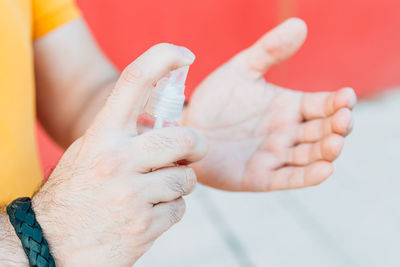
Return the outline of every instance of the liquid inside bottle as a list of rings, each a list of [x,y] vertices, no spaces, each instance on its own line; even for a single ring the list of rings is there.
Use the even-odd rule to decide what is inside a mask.
[[[166,127],[177,126],[180,120],[185,98],[184,92],[186,79],[189,67],[187,66],[172,71],[165,77],[161,79],[153,90],[144,108],[143,113],[139,116],[137,121],[138,133],[141,134],[153,129],[156,129]]]
[[[179,122],[167,122],[165,121],[161,118],[157,118],[154,116],[148,113],[143,113],[138,117],[137,124],[138,130],[138,134],[142,134],[153,129],[163,128],[166,127],[170,127],[179,126]]]

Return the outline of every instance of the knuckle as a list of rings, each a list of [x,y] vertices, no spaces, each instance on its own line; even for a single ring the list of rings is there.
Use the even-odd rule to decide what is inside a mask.
[[[97,162],[94,167],[96,175],[99,177],[107,178],[114,177],[118,172],[120,170],[123,163],[123,158],[122,160],[119,156],[115,156],[119,154],[120,153],[115,153],[105,152],[107,153],[103,153],[97,158]]]
[[[181,140],[183,145],[185,149],[189,150],[193,150],[196,146],[198,141],[198,136],[195,131],[189,128],[186,128]]]
[[[265,42],[261,43],[261,46],[264,52],[265,53],[273,57],[273,59],[280,60],[284,58],[284,53],[281,51],[285,51],[281,48],[283,45],[288,46],[287,38],[280,32],[275,32],[275,34],[269,36],[271,43],[276,44],[281,44],[281,46],[272,45],[271,47],[270,42]]]
[[[185,174],[185,178],[186,190],[185,194],[189,194],[190,193],[194,190],[195,187],[197,182],[196,175],[193,169],[188,167],[185,167],[185,171],[184,169]]]
[[[121,78],[124,82],[129,83],[135,83],[142,79],[143,77],[143,71],[137,64],[133,63],[132,63],[127,67],[125,68],[121,76]]]
[[[170,190],[179,194],[180,196],[185,194],[186,190],[185,185],[182,179],[177,178],[177,176],[173,175],[166,177],[166,181],[167,185]]]
[[[134,232],[137,234],[143,234],[147,232],[150,228],[152,223],[152,217],[147,215],[141,215],[143,216],[139,219],[134,228]]]
[[[196,185],[197,181],[195,173],[192,168],[186,167],[182,167],[178,174],[172,175],[166,177],[166,182],[169,189],[174,192],[179,194],[179,196],[187,195],[193,191]]]
[[[127,203],[131,198],[130,195],[122,193],[118,194],[120,195],[107,196],[108,204],[110,206],[116,209],[123,209],[126,207]]]
[[[111,206],[119,210],[131,209],[131,205],[132,201],[138,202],[138,199],[142,198],[144,189],[140,184],[136,183],[132,183],[127,186],[127,183],[122,183],[118,182],[110,181],[103,186],[102,195],[106,196],[106,203]],[[124,177],[124,179],[132,177]],[[133,210],[137,209],[136,206]]]
[[[125,208],[127,204],[132,198],[131,192],[125,188],[122,188],[118,186],[108,186],[106,190],[108,191],[104,194],[107,194],[107,201],[112,207],[116,208],[121,209]]]

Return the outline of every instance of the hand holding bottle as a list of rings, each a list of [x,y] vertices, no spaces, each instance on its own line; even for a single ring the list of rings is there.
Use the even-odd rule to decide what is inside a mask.
[[[185,66],[172,71],[160,80],[152,91],[150,96],[145,106],[144,111],[139,117],[137,122],[138,128],[138,132],[141,133],[154,129],[172,126],[178,126],[179,122],[180,121],[185,99],[185,83],[189,68],[189,66]]]
[[[185,48],[167,44],[160,44],[151,48],[125,69],[105,105],[83,137],[70,146],[47,182],[33,200],[33,206],[56,261],[61,266],[131,266],[151,245],[157,237],[182,218],[185,207],[182,196],[190,193],[195,186],[196,178],[192,169],[186,166],[167,167],[178,161],[191,162],[199,160],[205,155],[206,147],[204,138],[197,131],[184,127],[162,128],[137,136],[136,120],[150,91],[158,80],[175,68],[190,65],[194,59],[193,54]]]

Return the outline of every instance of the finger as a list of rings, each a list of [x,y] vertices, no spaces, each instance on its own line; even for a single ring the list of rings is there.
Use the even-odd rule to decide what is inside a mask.
[[[307,165],[311,163],[316,161],[323,160],[331,162],[335,160],[339,155],[343,148],[344,144],[344,137],[336,134],[332,134],[315,143],[305,143],[298,145],[288,151],[288,164],[300,166]]]
[[[304,167],[300,167],[290,166],[284,167],[278,170],[273,174],[269,183],[266,189],[266,191],[280,190],[293,189],[316,185],[317,185],[326,180],[330,176],[331,176],[334,170],[333,164],[329,162],[325,161],[318,161]]]
[[[323,119],[317,119],[305,122],[300,125],[297,131],[297,136],[295,141],[298,143],[307,143],[316,142],[320,140],[324,137],[330,134],[335,133],[343,136],[347,136],[352,130],[353,126],[353,119],[351,111],[347,108],[342,108],[333,115],[327,118]]]
[[[149,230],[149,234],[155,238],[157,238],[163,233],[169,229],[175,224],[177,223],[183,218],[186,208],[185,202],[183,198],[179,198],[175,200],[167,203],[162,203],[155,205],[152,209],[152,220],[153,224],[151,226]]]
[[[131,128],[136,122],[136,118],[143,107],[153,85],[170,71],[180,67],[190,65],[194,60],[194,55],[186,48],[164,43],[156,45],[152,47],[139,57],[123,71],[112,92],[108,98],[104,107],[96,118],[95,123],[99,127],[110,129],[122,129],[127,127]]]
[[[161,169],[156,171],[145,174],[142,177],[143,181],[147,188],[143,193],[147,201],[152,204],[156,204],[162,202],[169,202],[183,196],[191,193],[194,189],[197,181],[195,173],[192,168],[184,166],[180,167],[173,167]]]
[[[237,66],[253,73],[257,76],[261,76],[272,66],[288,58],[296,52],[300,48],[307,36],[307,27],[304,21],[298,18],[290,18],[263,36],[254,44],[239,54],[231,62],[237,64]]]
[[[304,120],[308,120],[320,118],[324,118],[333,114],[339,109],[344,108],[353,109],[357,101],[356,94],[352,88],[344,88],[336,92],[328,93],[327,92],[321,93],[305,93],[302,100],[301,109],[301,113]]]
[[[178,161],[184,161],[188,163],[197,161],[204,157],[207,151],[207,146],[205,138],[197,131],[193,129],[185,127],[169,127],[167,128],[157,129],[143,134],[134,138],[133,147],[131,151],[135,151],[132,157],[133,166],[143,172],[146,172],[167,166]]]

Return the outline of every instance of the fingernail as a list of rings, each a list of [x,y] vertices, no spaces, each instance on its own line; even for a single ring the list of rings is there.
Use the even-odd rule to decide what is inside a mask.
[[[195,59],[195,55],[188,49],[184,47],[178,47],[182,54],[186,57],[192,59],[190,60],[194,60]]]

